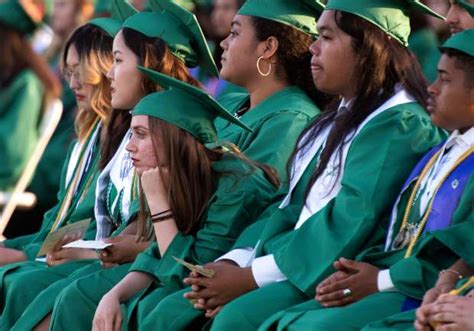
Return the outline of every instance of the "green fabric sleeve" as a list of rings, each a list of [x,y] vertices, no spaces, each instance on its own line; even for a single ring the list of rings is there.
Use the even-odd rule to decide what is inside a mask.
[[[241,232],[258,217],[271,200],[275,192],[275,188],[264,178],[262,172],[257,170],[251,174],[241,176],[225,175],[220,177],[217,189],[209,201],[207,215],[200,229],[194,234],[185,235],[181,233],[177,234],[160,260],[156,260],[158,256],[157,249],[149,248],[146,255],[153,256],[155,260],[145,257],[139,259],[141,269],[136,271],[152,273],[164,286],[183,287],[182,279],[189,274],[188,270],[174,260],[173,256],[183,259],[191,263],[202,265],[212,261],[225,253],[230,249]],[[132,265],[130,271],[135,271],[135,265]]]
[[[157,242],[153,241],[148,247],[148,248],[139,254],[131,266],[129,272],[133,271],[137,271],[144,272],[149,274],[154,275],[156,266],[158,262],[161,257],[159,253]]]
[[[250,225],[240,234],[233,247],[233,249],[242,248],[256,247],[259,240],[263,231],[267,224],[267,221],[271,220],[274,214],[279,211],[279,207],[283,199],[286,195],[288,191],[288,185],[283,184],[273,198],[271,203],[262,213],[254,223]]]
[[[0,161],[0,190],[7,190],[13,187],[16,183],[21,173],[36,145],[38,138],[38,125],[42,107],[43,97],[43,88],[41,83],[37,77],[29,70],[24,70],[18,74],[18,77],[5,89],[0,92]],[[17,148],[19,143],[21,143],[21,148]]]
[[[283,111],[274,112],[262,118],[259,125],[251,128],[255,131],[251,134],[247,134],[241,130],[241,136],[239,139],[238,145],[243,153],[252,160],[272,166],[277,171],[278,175],[282,182],[287,182],[287,173],[286,168],[288,160],[295,147],[296,141],[299,135],[310,121],[312,117],[305,113],[289,110],[281,110]]]
[[[307,220],[298,230],[290,232],[272,244],[272,250],[277,264],[281,270],[297,288],[312,296],[315,292],[315,285],[335,270],[332,266],[333,261],[341,257],[352,259],[364,249],[382,243],[392,205],[396,198],[404,181],[419,159],[432,147],[442,141],[445,135],[432,125],[429,117],[421,107],[414,103],[410,103],[391,108],[378,115],[367,124],[354,139],[348,153],[342,178],[340,192],[326,206]]]

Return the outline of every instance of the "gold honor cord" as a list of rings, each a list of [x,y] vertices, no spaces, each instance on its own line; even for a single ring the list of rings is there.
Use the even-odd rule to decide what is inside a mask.
[[[97,126],[100,118],[97,118],[89,130],[86,136],[87,138],[84,144],[80,153],[80,158],[76,165],[75,172],[73,178],[68,185],[67,192],[64,198],[62,199],[61,206],[56,216],[55,222],[51,228],[51,232],[55,231],[59,225],[59,223],[63,220],[61,216],[65,210],[69,209],[74,196],[76,186],[77,186],[81,173],[84,164],[87,160],[88,156],[86,152],[88,145],[89,147],[91,137],[94,130]]]
[[[468,157],[474,152],[474,147],[470,147],[466,152],[465,151],[448,172],[442,179],[436,188],[427,208],[414,237],[411,241],[404,258],[409,258],[417,241],[421,235],[424,227],[427,221],[429,215],[431,211],[432,205],[437,192],[441,187],[444,182],[451,173],[455,169]],[[442,151],[441,149],[433,156],[425,167],[420,175],[410,196],[404,216],[402,224],[399,232],[403,231],[407,226],[408,221],[408,217],[411,211],[416,194],[420,186],[423,179],[439,156]]]
[[[459,288],[457,289],[455,289],[449,292],[450,295],[458,295],[464,291],[464,290],[473,285],[474,285],[474,275],[473,277],[469,277],[471,278],[464,284]]]

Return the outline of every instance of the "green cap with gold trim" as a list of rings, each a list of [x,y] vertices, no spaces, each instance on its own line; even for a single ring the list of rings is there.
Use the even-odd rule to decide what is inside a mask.
[[[214,144],[217,140],[217,133],[214,122],[217,117],[220,117],[250,131],[253,131],[232,115],[207,93],[193,86],[155,71],[140,66],[137,68],[157,84],[161,86],[164,90],[150,94],[141,99],[132,111],[132,116],[141,115],[145,115],[161,119],[178,127],[188,132],[204,144]]]
[[[129,28],[140,32],[149,37],[156,38],[160,38],[164,40],[173,54],[185,62],[186,65],[191,68],[198,66],[213,76],[218,76],[218,71],[203,33],[195,15],[170,0],[150,0],[149,3],[153,12],[143,12],[135,15],[129,18],[123,23],[122,28]]]
[[[95,25],[99,27],[109,34],[111,37],[115,37],[120,30],[123,23],[126,19],[138,13],[138,11],[129,3],[125,0],[112,0],[111,17],[101,17],[92,19],[87,23]]]
[[[441,47],[441,49],[454,49],[462,52],[474,57],[474,29],[469,29],[471,30],[466,30],[455,34],[450,37]]]
[[[318,0],[247,0],[238,12],[239,15],[253,16],[274,21],[291,26],[305,33],[312,35],[317,35],[316,24],[316,20],[320,15],[324,9],[324,4]]]
[[[354,14],[366,20],[375,25],[389,35],[394,38],[405,46],[408,46],[408,38],[410,34],[410,21],[409,14],[410,10],[418,10],[424,13],[444,20],[443,16],[435,12],[428,7],[417,0],[329,0],[326,6],[326,10],[338,10]]]
[[[26,0],[0,0],[0,22],[24,34],[30,34],[39,26],[42,21],[43,15],[40,9],[32,1]]]

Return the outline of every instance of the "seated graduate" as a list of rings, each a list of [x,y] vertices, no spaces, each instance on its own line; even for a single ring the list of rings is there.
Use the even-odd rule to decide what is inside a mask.
[[[157,245],[153,253],[139,257],[126,277],[102,298],[94,317],[94,330],[118,329],[123,320],[120,304],[127,301],[141,290],[147,287],[149,309],[153,308],[160,299],[183,287],[182,280],[188,273],[187,268],[175,262],[174,257],[186,260],[194,264],[204,264],[228,250],[244,228],[253,222],[270,201],[276,189],[277,180],[268,169],[248,160],[232,148],[216,145],[217,134],[213,122],[217,116],[242,127],[247,128],[203,91],[157,72],[142,69],[150,78],[163,87],[164,91],[151,94],[140,101],[132,112],[132,137],[127,147],[130,153],[143,188],[140,235],[146,234],[146,219],[152,220]],[[61,296],[55,305],[92,304],[90,300],[73,300],[85,296],[81,289],[82,285],[78,283],[74,292],[70,291]],[[54,311],[51,327],[56,328]],[[142,326],[132,328],[143,330]],[[60,320],[68,320],[63,315]]]
[[[34,32],[42,20],[42,14],[37,6],[31,1],[5,0],[0,3],[0,38],[1,42],[0,57],[0,168],[0,191],[7,191],[13,189],[37,143],[39,134],[38,126],[41,116],[45,98],[56,97],[60,94],[61,87],[59,81],[48,67],[46,61],[34,52],[27,36]]]
[[[432,259],[442,260],[445,256],[441,248],[451,250],[447,260],[452,261],[452,255],[460,258],[450,266],[446,266],[446,261],[440,261],[446,269],[441,271],[437,279],[432,280],[433,275],[427,276],[427,271],[421,275],[426,279],[431,279],[416,291],[426,291],[423,296],[421,307],[417,311],[416,327],[422,329],[426,327],[429,320],[440,322],[444,315],[434,314],[441,307],[445,307],[443,302],[458,301],[452,297],[445,301],[444,295],[456,288],[456,283],[461,279],[473,274],[474,266],[474,255],[472,234],[474,230],[474,214],[472,209],[473,193],[472,184],[473,180],[472,170],[474,165],[466,165],[472,157],[474,142],[473,138],[474,108],[474,87],[472,78],[474,71],[474,30],[467,30],[453,35],[441,48],[443,56],[438,66],[439,78],[430,88],[432,116],[434,122],[455,131],[446,144],[452,142],[457,134],[456,144],[452,143],[454,149],[459,145],[464,145],[465,150],[470,148],[470,157],[458,166],[470,167],[465,172],[464,177],[470,176],[460,198],[459,193],[449,195],[439,208],[433,208],[434,213],[441,208],[444,212],[440,216],[446,215],[446,210],[455,203],[456,207],[449,220],[449,213],[445,222],[452,222],[449,227],[431,234],[436,239],[431,239],[431,244],[424,249],[434,251],[429,253]],[[411,328],[415,317],[415,310],[405,312],[391,316],[383,320],[369,324],[365,329],[370,330],[389,328]],[[462,176],[451,181],[452,188],[455,192],[463,189]],[[454,323],[443,327],[447,329],[458,329],[459,324]],[[424,251],[420,251],[421,260],[426,260]],[[448,185],[451,178],[447,178]],[[433,307],[436,301],[435,310]],[[440,324],[439,328],[444,329]],[[465,283],[461,280],[461,285]]]
[[[453,132],[445,142],[434,148],[418,163],[407,180],[394,206],[385,245],[371,248],[355,257],[358,261],[340,259],[333,264],[337,271],[319,284],[316,290],[315,301],[291,308],[279,316],[278,329],[298,329],[311,326],[312,329],[336,328],[340,330],[362,328],[365,324],[386,318],[385,322],[370,323],[364,330],[374,330],[392,327],[404,329],[412,325],[415,311],[390,316],[417,307],[426,290],[432,287],[441,272],[438,286],[446,293],[444,285],[447,279],[456,279],[462,275],[455,267],[451,267],[458,259],[473,253],[473,249],[466,253],[465,232],[472,232],[474,217],[471,206],[474,199],[474,87],[472,77],[474,66],[474,29],[457,34],[446,42],[441,49],[443,54],[438,65],[438,78],[428,89],[430,96],[428,109],[434,122],[437,126]],[[411,315],[407,325],[402,323]]]

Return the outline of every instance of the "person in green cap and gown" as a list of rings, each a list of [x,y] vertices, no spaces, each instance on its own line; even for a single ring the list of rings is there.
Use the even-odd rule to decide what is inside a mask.
[[[451,5],[447,15],[446,20],[449,25],[451,33],[453,34],[469,29],[474,29],[474,0],[450,0]]]
[[[208,279],[192,273],[184,282],[191,286],[191,292],[185,293],[185,298],[198,300],[193,309],[182,297],[184,291],[169,296],[157,305],[153,317],[158,329],[177,329],[196,328],[205,321],[203,314],[215,318],[209,322],[211,329],[220,330],[232,328],[243,330],[257,329],[269,315],[312,298],[315,293],[315,286],[332,272],[332,262],[342,256],[353,258],[361,251],[382,241],[390,213],[390,208],[409,172],[423,154],[445,137],[444,132],[434,127],[422,105],[426,104],[427,95],[425,82],[417,65],[406,45],[410,21],[397,6],[391,5],[400,22],[381,22],[398,28],[386,33],[388,27],[382,28],[350,12],[357,8],[371,11],[371,3],[365,2],[359,7],[348,1],[334,3],[330,1],[318,22],[319,38],[311,47],[312,54],[311,69],[316,87],[324,92],[342,97],[341,101],[333,104],[302,133],[291,161],[290,190],[278,208],[261,220],[266,226],[261,226],[259,222],[245,230],[231,252],[205,267],[215,270],[215,277]],[[337,4],[346,5],[348,9],[335,8]]]
[[[275,1],[271,3],[256,1],[246,1],[232,21],[229,35],[220,43],[223,50],[220,74],[221,78],[245,89],[249,93],[229,93],[218,100],[247,125],[252,128],[254,132],[245,132],[229,122],[218,119],[216,123],[220,140],[234,142],[248,158],[270,165],[276,169],[283,185],[287,184],[286,171],[287,162],[299,134],[328,102],[328,97],[317,91],[313,84],[308,70],[310,58],[309,46],[316,35],[315,22],[323,7],[317,2],[310,1],[306,2]]]
[[[461,273],[450,266],[462,256],[454,246],[462,238],[473,222],[472,203],[474,199],[474,86],[470,76],[474,68],[474,29],[457,34],[446,42],[441,49],[443,55],[438,66],[439,77],[429,88],[428,109],[435,125],[453,133],[447,140],[430,151],[416,166],[406,181],[393,209],[385,244],[370,248],[356,257],[356,261],[341,258],[333,264],[336,272],[317,285],[315,299],[278,314],[270,319],[262,329],[271,327],[272,322],[279,321],[277,329],[324,329],[353,330],[362,328],[365,324],[388,317],[392,321],[390,315],[418,307],[425,291],[433,286],[439,274],[456,279]],[[399,329],[409,328],[413,323],[413,318],[408,325],[391,325]]]
[[[95,239],[109,241],[113,246],[101,251],[98,255],[101,261],[93,261],[83,268],[76,270],[72,274],[44,290],[28,307],[14,327],[20,329],[31,328],[42,320],[46,324],[50,323],[47,317],[52,312],[54,300],[60,291],[75,279],[90,276],[88,282],[96,300],[91,313],[86,309],[83,314],[89,314],[89,326],[97,303],[104,294],[124,277],[138,253],[148,247],[148,241],[136,241],[134,220],[138,209],[138,202],[136,188],[137,179],[132,168],[129,153],[124,149],[130,136],[128,131],[130,118],[128,111],[133,108],[141,97],[157,90],[159,86],[135,69],[137,64],[154,69],[199,87],[198,82],[190,76],[187,67],[199,64],[207,69],[212,73],[217,74],[216,68],[196,20],[191,13],[168,1],[157,1],[152,4],[155,11],[141,13],[131,16],[123,22],[114,40],[114,65],[108,76],[112,79],[112,104],[114,108],[107,130],[107,138],[114,141],[115,145],[109,144],[102,151],[102,158],[99,165],[103,170],[100,176],[96,193],[96,219],[98,223],[98,232]],[[113,10],[125,12],[127,8],[122,1],[114,1]],[[18,286],[27,281],[26,277],[18,282]],[[114,210],[110,210],[104,206],[115,206]]]
[[[1,254],[3,268],[0,268],[1,285],[1,306],[2,310],[1,329],[9,329],[22,313],[24,308],[47,283],[77,268],[66,262],[83,256],[83,251],[65,250],[53,253],[62,255],[55,259],[48,255],[47,264],[35,259],[47,235],[61,227],[94,216],[95,186],[98,174],[98,164],[100,157],[100,145],[103,141],[102,125],[107,121],[111,112],[110,83],[106,75],[112,65],[112,46],[113,38],[97,26],[92,24],[87,24],[74,32],[66,45],[63,60],[64,72],[76,97],[79,108],[75,123],[78,140],[72,144],[66,158],[62,173],[61,185],[56,206],[45,214],[42,227],[37,233],[4,241]],[[31,279],[27,286],[15,290],[15,283],[22,277],[27,277],[31,273],[35,273],[35,278]],[[85,237],[91,239],[95,237],[95,222],[91,222]],[[58,267],[48,268],[53,265]]]
[[[41,117],[44,99],[57,96],[60,90],[60,84],[48,67],[45,61],[33,51],[32,47],[27,38],[36,28],[40,23],[42,15],[39,9],[34,4],[12,0],[5,0],[0,3],[0,37],[2,41],[0,64],[1,69],[0,80],[0,191],[7,191],[12,190],[19,178],[38,141],[38,123]],[[20,141],[22,148],[17,148]]]
[[[40,227],[44,214],[56,204],[56,196],[50,193],[59,191],[61,172],[59,168],[64,162],[64,156],[67,152],[70,145],[75,138],[74,123],[77,110],[77,105],[73,91],[69,88],[69,84],[62,75],[61,68],[61,56],[66,42],[75,29],[84,24],[91,18],[93,8],[91,0],[58,0],[52,3],[52,13],[48,22],[53,33],[52,40],[49,46],[42,55],[47,61],[51,69],[62,85],[62,93],[60,97],[63,104],[63,110],[61,118],[36,168],[32,179],[26,190],[35,194],[37,199],[35,206],[27,210],[15,210],[5,231],[5,236],[9,238],[37,231]]]
[[[189,271],[183,266],[175,262],[174,256],[195,264],[202,264],[227,250],[243,229],[252,222],[269,203],[279,183],[277,177],[265,167],[249,160],[228,145],[216,147],[217,133],[213,122],[216,117],[224,118],[242,127],[247,128],[210,97],[200,90],[152,71],[146,71],[152,78],[164,87],[166,91],[150,95],[141,100],[133,112],[132,127],[133,136],[128,147],[134,159],[137,172],[150,169],[142,173],[141,181],[149,210],[157,242],[157,254],[162,257],[154,263],[155,273],[132,271],[103,298],[95,314],[93,330],[106,330],[113,325],[118,329],[122,320],[120,304],[148,286],[148,290],[153,290],[147,298],[152,298],[155,303],[168,294],[182,288],[182,280]],[[149,138],[161,142],[161,150],[155,149],[154,162],[147,162],[141,151]],[[192,144],[172,133],[178,127],[194,137]],[[187,157],[186,148],[197,150],[196,157]],[[168,128],[164,128],[154,122],[154,118],[167,122]],[[149,130],[143,139],[137,131],[143,127]],[[137,325],[133,329],[146,330],[153,326]],[[186,222],[180,223],[178,215],[183,215]],[[196,162],[203,162],[204,166],[197,167]],[[153,168],[156,164],[170,165]],[[183,150],[179,154],[171,149]],[[178,192],[188,190],[188,195]],[[165,176],[169,178],[165,188]],[[172,178],[180,178],[181,184]],[[174,196],[183,198],[174,201]],[[195,203],[202,202],[204,206]],[[170,113],[169,108],[175,109]]]
[[[51,44],[46,50],[44,55],[51,69],[62,83],[62,93],[60,98],[63,104],[63,112],[59,123],[45,150],[27,190],[35,194],[37,198],[37,202],[33,209],[22,211],[15,211],[9,224],[15,224],[15,230],[8,227],[6,231],[7,234],[24,230],[30,224],[37,229],[41,224],[44,213],[56,204],[56,196],[50,193],[59,191],[61,171],[57,168],[64,162],[64,156],[75,137],[74,124],[77,108],[74,92],[69,87],[69,83],[61,76],[61,57],[65,44],[75,29],[84,24],[91,18],[93,8],[92,0],[54,0],[53,8],[49,23],[54,34]]]
[[[420,248],[415,250],[416,256],[410,259],[418,263],[418,269],[412,267],[410,274],[406,270],[400,285],[395,281],[396,289],[405,294],[422,300],[418,301],[416,305],[404,306],[402,312],[385,318],[381,317],[379,321],[368,324],[364,329],[370,330],[401,329],[412,329],[415,318],[415,308],[421,303],[422,316],[431,310],[431,305],[441,299],[444,294],[454,289],[459,279],[471,275],[474,264],[471,259],[474,254],[470,248],[473,220],[472,203],[474,194],[472,168],[472,164],[464,177],[470,176],[463,190],[461,176],[449,182],[455,192],[462,192],[461,198],[454,194],[445,197],[441,208],[436,206],[436,199],[433,204],[434,213],[441,209],[446,210],[449,203],[458,205],[452,215],[439,214],[449,221],[451,226],[442,230],[435,231],[422,237],[423,241],[419,244]],[[472,139],[473,103],[473,86],[470,78],[474,68],[474,48],[472,47],[474,38],[474,30],[468,30],[454,35],[445,43],[441,49],[443,56],[438,66],[439,78],[430,88],[433,120],[436,124],[448,128],[453,131],[452,135],[445,144],[455,146],[465,144],[464,149],[470,149],[470,156],[463,163],[459,162],[458,169],[466,165],[472,157],[474,143]],[[420,328],[425,327],[426,319],[422,318],[420,322]],[[397,265],[404,265],[408,263],[403,260]],[[440,272],[438,278],[436,273],[441,268],[445,268]],[[447,153],[446,158],[456,160]],[[456,263],[452,264],[454,258],[460,258]],[[452,124],[455,120],[459,121],[457,125]],[[398,268],[391,266],[390,270]],[[410,283],[409,287],[403,283]]]

